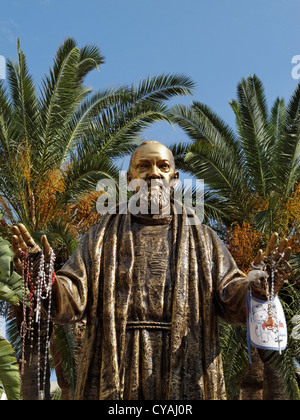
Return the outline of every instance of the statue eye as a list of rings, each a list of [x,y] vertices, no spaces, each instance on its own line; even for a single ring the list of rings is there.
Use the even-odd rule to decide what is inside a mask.
[[[148,167],[149,165],[145,162],[141,163],[140,162],[137,166],[137,168],[144,169]]]
[[[171,166],[167,163],[164,163],[160,165],[160,169],[164,170],[168,170],[170,167]]]

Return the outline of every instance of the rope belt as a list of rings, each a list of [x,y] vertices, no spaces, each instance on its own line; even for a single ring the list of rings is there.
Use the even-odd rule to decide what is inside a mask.
[[[171,330],[171,323],[165,322],[145,321],[128,321],[126,326],[127,330],[134,329],[150,329],[167,330]]]

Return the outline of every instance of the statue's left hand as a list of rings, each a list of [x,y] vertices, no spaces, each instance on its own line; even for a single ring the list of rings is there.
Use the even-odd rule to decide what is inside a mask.
[[[253,267],[248,277],[251,282],[251,288],[254,295],[265,295],[265,279],[271,280],[270,276],[271,268],[274,268],[274,293],[277,294],[285,282],[290,276],[292,269],[288,261],[291,255],[291,248],[287,246],[288,242],[286,238],[281,239],[277,249],[278,234],[274,232],[267,246],[265,253],[260,249],[253,263]],[[260,279],[263,281],[256,281]]]

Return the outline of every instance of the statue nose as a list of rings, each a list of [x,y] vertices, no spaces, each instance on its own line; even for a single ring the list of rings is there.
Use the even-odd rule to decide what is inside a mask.
[[[160,176],[158,168],[156,165],[153,165],[150,170],[149,175],[149,177],[155,178],[159,178]]]

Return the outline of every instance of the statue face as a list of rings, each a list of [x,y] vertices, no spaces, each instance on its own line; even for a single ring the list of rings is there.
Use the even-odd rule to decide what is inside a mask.
[[[129,170],[127,174],[127,179],[128,183],[134,179],[142,179],[146,181],[153,179],[160,179],[169,182],[174,179],[178,179],[178,173],[175,169],[175,165],[173,156],[170,150],[162,144],[158,142],[150,142],[144,145],[143,145],[135,151],[132,157]]]
[[[170,194],[177,184],[179,175],[175,168],[175,164],[173,156],[170,150],[162,144],[153,140],[140,146],[133,154],[130,163],[130,167],[127,173],[127,182],[134,191],[139,193],[139,202],[144,209],[151,210],[152,214],[160,213],[163,209],[168,207],[170,202]]]

